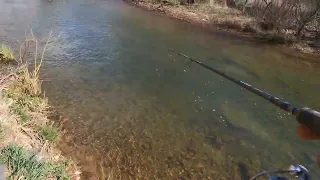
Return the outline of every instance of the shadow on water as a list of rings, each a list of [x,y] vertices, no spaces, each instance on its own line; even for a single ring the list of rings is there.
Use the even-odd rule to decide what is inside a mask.
[[[251,177],[249,175],[248,170],[246,166],[247,165],[241,162],[238,163],[239,170],[241,173],[241,178],[244,179],[250,179]]]
[[[18,38],[23,38],[24,31],[32,27],[37,35],[44,36],[49,29],[61,33],[61,40],[48,52],[42,75],[46,80],[43,84],[52,106],[59,114],[54,118],[63,125],[66,133],[60,146],[64,153],[79,160],[79,164],[83,167],[83,175],[84,179],[221,179],[245,179],[264,169],[283,168],[293,163],[305,164],[315,177],[319,177],[319,171],[315,161],[319,143],[300,141],[296,135],[296,122],[291,116],[266,102],[218,76],[197,66],[185,67],[186,61],[167,52],[167,48],[172,48],[220,69],[231,75],[285,99],[295,105],[300,106],[306,105],[319,110],[319,67],[311,61],[302,61],[305,58],[282,52],[275,47],[251,43],[224,35],[210,33],[186,23],[169,19],[157,14],[132,7],[117,1],[60,0],[51,2],[36,0],[30,0],[16,5],[0,0],[0,7],[5,7],[5,11],[0,11],[1,16],[7,18],[1,19],[0,37],[13,46]]]

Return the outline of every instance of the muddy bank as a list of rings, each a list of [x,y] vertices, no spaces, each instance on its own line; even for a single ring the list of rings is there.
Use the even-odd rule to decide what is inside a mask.
[[[215,32],[224,32],[237,37],[246,39],[251,41],[277,45],[287,51],[298,51],[310,55],[318,56],[320,52],[320,42],[314,42],[310,43],[310,41],[304,40],[297,41],[293,34],[284,30],[279,33],[272,32],[263,30],[262,25],[253,18],[244,14],[239,10],[232,8],[224,7],[217,5],[211,7],[206,4],[182,5],[174,5],[167,3],[155,3],[143,1],[134,2],[130,1],[126,1],[128,3],[144,9],[161,13],[171,18],[185,21],[190,23]]]

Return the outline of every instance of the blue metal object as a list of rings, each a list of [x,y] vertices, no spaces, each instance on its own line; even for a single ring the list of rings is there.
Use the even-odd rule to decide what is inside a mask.
[[[309,172],[308,171],[304,166],[300,165],[292,165],[286,170],[278,170],[264,171],[251,178],[250,180],[255,180],[261,177],[268,175],[281,174],[288,174],[292,176],[294,176],[299,180],[310,180]],[[270,180],[288,180],[288,178],[284,177],[277,176],[269,179]]]
[[[289,169],[289,170],[293,171],[292,175],[296,176],[299,180],[310,180],[309,172],[304,166],[300,165],[291,165]]]
[[[284,177],[274,177],[272,178],[268,179],[270,180],[290,180],[288,178]]]

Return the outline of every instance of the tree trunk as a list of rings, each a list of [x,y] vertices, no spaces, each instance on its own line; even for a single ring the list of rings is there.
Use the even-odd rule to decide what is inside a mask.
[[[227,7],[229,7],[233,4],[233,0],[222,0],[222,6]],[[220,2],[221,2],[221,1],[220,0]]]
[[[210,0],[210,6],[213,7],[215,3],[214,0]]]
[[[228,7],[228,0],[223,0],[223,5],[224,7]]]
[[[308,24],[320,10],[320,3],[319,3],[314,11],[309,14],[302,22],[299,27],[297,31],[296,36],[300,37],[302,32],[305,28],[306,24]]]
[[[245,0],[243,4],[243,7],[242,12],[244,13],[246,9],[246,6],[248,2],[248,0]]]

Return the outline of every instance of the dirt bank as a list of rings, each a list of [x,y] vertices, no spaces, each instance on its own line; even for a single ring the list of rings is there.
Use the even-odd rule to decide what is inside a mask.
[[[250,40],[262,42],[270,44],[274,44],[282,47],[294,49],[299,51],[305,53],[316,55],[320,55],[320,42],[310,44],[309,41],[299,40],[301,41],[295,41],[292,33],[284,30],[280,33],[276,33],[268,31],[262,30],[261,25],[253,18],[242,13],[240,10],[232,8],[224,7],[217,5],[211,7],[207,4],[179,5],[174,5],[166,3],[155,3],[143,1],[134,2],[130,1],[125,1],[136,6],[149,10],[158,12],[166,15],[171,18],[185,21],[202,27],[214,31],[224,31],[239,37],[243,37]]]
[[[28,62],[23,60],[22,56],[20,56],[20,61],[14,61],[15,57],[10,49],[3,45],[0,48],[0,139],[0,164],[4,164],[5,175],[0,174],[0,178],[4,176],[10,179],[65,179],[79,180],[81,173],[71,159],[63,156],[61,152],[57,147],[62,135],[60,128],[55,125],[48,119],[49,111],[48,100],[44,96],[41,90],[41,83],[38,74],[44,56],[42,56],[41,61],[35,61],[34,69],[28,67]]]
[[[56,144],[58,143],[60,134],[59,130],[53,125],[47,117],[48,109],[47,99],[43,97],[38,97],[32,96],[25,91],[22,91],[22,87],[24,79],[18,71],[19,69],[6,67],[0,70],[0,95],[0,137],[0,149],[1,163],[5,164],[6,166],[5,176],[17,179],[23,178],[28,179],[70,179],[75,180],[80,179],[79,177],[80,171],[78,171],[76,166],[68,159],[62,155],[60,150],[56,148]]]

